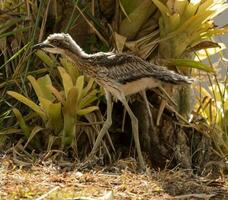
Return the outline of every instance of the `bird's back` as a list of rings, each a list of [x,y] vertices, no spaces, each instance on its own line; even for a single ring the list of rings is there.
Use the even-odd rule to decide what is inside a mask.
[[[148,62],[136,56],[127,54],[102,53],[94,54],[86,60],[91,64],[89,65],[96,67],[98,74],[100,73],[101,75],[116,81],[122,84],[138,80],[143,78],[147,78],[151,77],[158,80],[169,83],[176,84],[187,83],[191,83],[192,80],[185,76],[176,73],[164,67],[158,66],[154,64]]]

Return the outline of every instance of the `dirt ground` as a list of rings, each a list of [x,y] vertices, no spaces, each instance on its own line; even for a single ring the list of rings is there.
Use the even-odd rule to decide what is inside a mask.
[[[66,170],[62,169],[49,163],[44,163],[40,165],[25,167],[17,167],[11,159],[5,157],[0,159],[0,200],[26,199],[47,200],[89,200],[128,200],[153,199],[151,200],[164,199],[168,200],[177,199],[228,199],[228,181],[225,177],[214,180],[194,175],[189,170],[170,170],[156,171],[148,168],[144,173],[137,172],[134,168],[135,164],[134,161],[121,160],[114,166],[107,168],[97,167],[90,171]]]

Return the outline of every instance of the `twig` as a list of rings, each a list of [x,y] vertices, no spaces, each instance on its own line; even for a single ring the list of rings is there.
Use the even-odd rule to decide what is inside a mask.
[[[51,193],[55,191],[61,187],[59,186],[57,186],[55,187],[46,193],[41,196],[35,199],[38,200],[43,200],[45,198]]]
[[[179,195],[174,197],[176,199],[180,199],[192,197],[198,198],[209,199],[217,194],[211,194],[199,193],[201,194],[194,193],[196,194],[192,193],[194,194]]]

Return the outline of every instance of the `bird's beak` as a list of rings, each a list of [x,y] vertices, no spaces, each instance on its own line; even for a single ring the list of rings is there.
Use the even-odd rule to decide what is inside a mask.
[[[54,48],[54,46],[49,44],[42,43],[38,43],[40,44],[37,44],[33,46],[33,50],[36,50],[46,48]]]

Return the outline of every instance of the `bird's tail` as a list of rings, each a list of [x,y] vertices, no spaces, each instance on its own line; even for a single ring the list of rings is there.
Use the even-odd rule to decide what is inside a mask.
[[[170,70],[168,70],[165,68],[160,68],[160,73],[156,74],[160,80],[161,80],[168,83],[177,84],[190,84],[194,82],[194,79],[192,78],[190,78],[186,76],[182,75]]]

